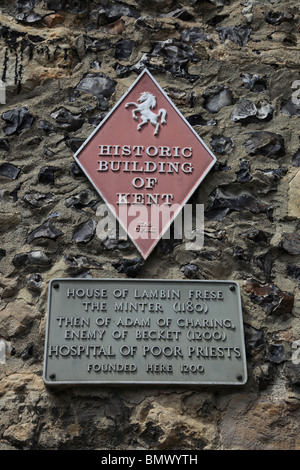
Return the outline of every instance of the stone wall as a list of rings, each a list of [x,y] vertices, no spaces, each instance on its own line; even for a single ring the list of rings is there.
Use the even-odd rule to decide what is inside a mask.
[[[6,84],[6,104],[1,105],[0,138],[0,338],[7,350],[6,359],[0,366],[0,449],[9,449],[232,450],[292,450],[300,448],[299,425],[300,410],[299,393],[300,375],[297,343],[300,339],[299,311],[300,253],[299,222],[300,155],[299,108],[297,102],[299,83],[299,1],[175,0],[128,0],[121,2],[110,0],[21,0],[13,2],[1,0],[0,53],[0,77]],[[229,279],[237,281],[241,289],[249,381],[241,387],[166,386],[77,387],[55,390],[45,388],[42,378],[48,283],[55,277],[186,279]],[[100,240],[95,233],[97,207],[102,201],[74,162],[73,154],[133,82],[145,66],[217,157],[217,162],[193,197],[193,203],[205,204],[205,239],[202,251],[187,251],[184,240],[161,240],[147,260],[143,262],[132,242]]]

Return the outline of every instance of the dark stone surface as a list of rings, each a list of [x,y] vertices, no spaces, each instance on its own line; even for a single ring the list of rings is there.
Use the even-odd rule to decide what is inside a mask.
[[[112,266],[116,268],[117,272],[121,273],[125,273],[129,278],[136,278],[140,273],[144,266],[144,262],[142,258],[138,257],[136,257],[132,259],[125,259],[127,258],[122,259],[117,262],[112,264]]]
[[[27,239],[27,243],[30,243],[35,240],[40,238],[44,238],[54,240],[63,235],[63,232],[58,229],[53,225],[51,221],[48,220],[43,224],[39,227],[30,233]]]
[[[103,111],[107,110],[109,106],[109,100],[111,96],[115,90],[116,84],[115,80],[114,80],[102,73],[97,73],[93,74],[87,74],[77,85],[76,89],[82,92],[90,94],[96,98],[99,108]]]
[[[272,362],[277,364],[286,361],[286,357],[283,345],[277,344],[271,344],[267,347],[266,354],[266,359]]]
[[[208,206],[205,211],[205,217],[209,220],[222,220],[228,213],[232,211],[236,211],[247,210],[254,213],[265,213],[268,218],[272,218],[272,214],[273,210],[271,206],[263,203],[250,194],[245,193],[241,193],[236,195],[231,194],[227,194],[218,188],[216,188],[210,195],[211,202]]]
[[[300,253],[300,238],[299,234],[294,232],[295,233],[284,233],[283,232],[281,241],[279,243],[279,247],[281,248],[291,255],[299,255]]]
[[[217,113],[224,107],[233,105],[233,98],[231,90],[227,87],[222,85],[217,85],[206,90],[203,95],[204,100],[203,107],[208,111],[212,113]]]
[[[42,251],[32,251],[30,252],[26,252],[20,253],[15,255],[12,261],[13,265],[17,268],[21,268],[27,266],[47,266],[51,265],[51,259]]]
[[[96,225],[95,221],[91,220],[88,220],[88,221],[81,224],[80,225],[74,232],[72,239],[77,243],[84,243],[84,244],[88,243],[94,238],[96,231]]]
[[[75,131],[81,128],[84,122],[84,118],[82,114],[73,114],[67,109],[63,107],[58,110],[54,112],[51,113],[51,117],[54,119],[56,124],[59,128],[70,132]]]
[[[214,152],[215,152],[222,155],[230,153],[233,149],[234,148],[234,144],[232,138],[224,136],[215,136],[210,142],[210,144]]]
[[[39,208],[50,203],[54,201],[54,195],[50,193],[46,193],[44,194],[39,192],[33,191],[30,192],[25,194],[23,198],[23,199],[30,207],[35,208]]]
[[[3,113],[1,117],[7,123],[4,129],[5,134],[9,136],[15,134],[20,134],[26,130],[30,128],[34,120],[33,116],[25,106],[20,108],[16,108],[9,111]]]
[[[285,145],[284,138],[280,135],[272,132],[266,131],[256,131],[250,133],[250,137],[244,144],[246,150],[249,155],[261,155],[272,158],[277,158],[285,155]]]
[[[277,315],[288,314],[292,312],[294,304],[294,295],[291,293],[285,292],[281,290],[273,284],[263,284],[253,279],[248,281],[244,286],[245,291],[250,294],[250,298],[254,303],[259,305],[265,310],[268,315],[275,314]]]
[[[19,175],[21,170],[16,166],[12,164],[8,163],[4,163],[0,165],[0,175],[8,178],[13,180],[17,179]]]
[[[251,31],[251,29],[243,25],[239,25],[235,26],[226,26],[217,28],[217,31],[222,42],[224,42],[228,39],[233,42],[242,47],[247,43],[250,37]]]

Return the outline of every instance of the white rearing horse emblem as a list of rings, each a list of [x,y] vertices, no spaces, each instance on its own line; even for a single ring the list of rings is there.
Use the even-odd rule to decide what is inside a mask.
[[[143,126],[149,122],[155,127],[154,135],[158,135],[160,128],[160,124],[158,121],[159,117],[161,117],[161,124],[166,124],[166,117],[167,113],[165,109],[160,109],[157,115],[150,110],[156,108],[156,97],[152,94],[148,92],[143,92],[138,100],[138,104],[134,102],[130,102],[126,103],[125,108],[127,108],[130,106],[136,106],[136,110],[135,108],[132,112],[133,120],[138,120],[136,113],[140,113],[140,115],[142,122],[137,126],[137,130],[141,130],[142,126]]]

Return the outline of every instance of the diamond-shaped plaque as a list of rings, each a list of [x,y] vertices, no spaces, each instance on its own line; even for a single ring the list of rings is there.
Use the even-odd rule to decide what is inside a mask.
[[[143,257],[147,258],[157,243],[170,226],[192,194],[217,160],[198,135],[154,79],[146,68],[75,154],[74,158],[126,232],[130,237]]]

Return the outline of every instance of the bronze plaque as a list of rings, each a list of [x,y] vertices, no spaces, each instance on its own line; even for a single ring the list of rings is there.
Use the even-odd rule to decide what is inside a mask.
[[[98,192],[109,209],[132,240],[143,257],[147,258],[157,243],[180,212],[183,206],[215,163],[216,159],[195,131],[171,101],[149,72],[145,69],[116,105],[74,155],[75,160]]]
[[[247,375],[240,291],[237,283],[232,281],[172,280],[76,279],[53,279],[49,286],[49,293],[44,368],[44,380],[47,385],[82,384],[180,384],[242,385],[246,383]]]

